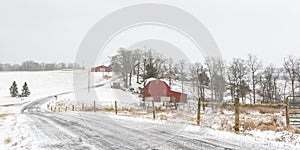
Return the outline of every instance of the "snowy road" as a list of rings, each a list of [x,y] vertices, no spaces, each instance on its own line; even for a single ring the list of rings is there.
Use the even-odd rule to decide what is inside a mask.
[[[51,98],[45,98],[33,102],[24,107],[19,117],[21,117],[25,120],[24,125],[32,139],[29,149],[114,149],[185,149],[240,149],[277,149],[276,145],[272,145],[272,143],[266,143],[250,138],[248,139],[241,135],[236,135],[232,133],[223,135],[219,135],[219,131],[215,131],[194,126],[190,127],[190,126],[168,122],[164,123],[158,121],[113,115],[97,112],[75,112],[53,113],[45,112],[41,111],[41,106]]]
[[[221,146],[215,143],[211,143],[203,140],[190,138],[186,135],[171,135],[166,128],[157,126],[166,126],[164,125],[153,122],[137,120],[124,119],[124,117],[115,117],[101,113],[42,113],[40,110],[40,105],[49,100],[47,98],[37,101],[36,101],[25,107],[23,114],[32,130],[33,137],[37,137],[39,141],[35,148],[42,149],[156,149],[154,148],[164,149],[220,149],[236,147],[238,145],[229,145],[232,147],[227,147]]]

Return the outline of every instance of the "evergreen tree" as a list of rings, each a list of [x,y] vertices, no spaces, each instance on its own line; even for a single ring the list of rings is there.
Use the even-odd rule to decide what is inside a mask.
[[[149,78],[158,78],[158,72],[157,67],[156,69],[152,63],[149,64],[147,64],[146,67],[146,74],[144,78],[146,79]]]
[[[9,90],[10,90],[11,97],[16,97],[20,94],[18,94],[18,90],[16,82],[14,81],[12,85]]]
[[[25,82],[22,89],[21,97],[27,97],[31,94],[28,87],[27,83]]]

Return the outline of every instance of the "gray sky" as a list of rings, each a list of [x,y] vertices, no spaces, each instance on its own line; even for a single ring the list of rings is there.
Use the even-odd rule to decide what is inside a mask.
[[[294,0],[225,0],[211,0],[207,1],[191,0],[188,3],[184,0],[149,0],[145,1],[141,0],[68,0],[0,0],[0,63],[19,63],[26,60],[31,60],[47,62],[73,62],[75,58],[77,50],[81,41],[90,28],[103,17],[114,11],[124,7],[145,2],[155,2],[167,4],[183,9],[196,17],[208,28],[218,45],[224,59],[229,61],[234,57],[246,57],[248,53],[255,54],[266,63],[282,64],[283,56],[292,55],[300,56],[300,1]],[[107,46],[107,51],[113,52],[118,47],[130,46],[139,41],[131,41],[126,43],[124,39],[133,39],[140,36],[138,32],[134,31],[129,31],[118,37]],[[184,51],[188,51],[191,46],[187,44]],[[146,40],[145,36],[142,40]]]

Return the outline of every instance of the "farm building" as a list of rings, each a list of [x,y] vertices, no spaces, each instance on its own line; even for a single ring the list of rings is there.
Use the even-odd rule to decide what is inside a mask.
[[[111,69],[109,67],[102,65],[101,66],[97,66],[97,67],[91,69],[91,72],[111,72]]]
[[[171,90],[170,86],[165,82],[161,80],[157,79],[151,79],[150,82],[148,78],[148,81],[143,89],[142,87],[141,90],[141,94],[145,94],[145,101],[150,101],[154,100],[154,102],[164,102],[181,103],[186,103],[187,101],[187,94]]]

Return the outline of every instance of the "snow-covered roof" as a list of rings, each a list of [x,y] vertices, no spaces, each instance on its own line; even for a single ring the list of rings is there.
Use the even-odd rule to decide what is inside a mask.
[[[141,88],[144,88],[144,85],[148,85],[147,84],[152,81],[159,80],[165,82],[169,87],[169,84],[167,80],[163,79],[151,78],[149,78],[145,80],[146,81],[141,83]],[[144,83],[145,83],[146,84],[144,84]]]
[[[149,79],[145,79],[145,80],[142,84],[143,86],[148,84],[149,82],[154,81],[159,79],[156,78],[147,78]],[[145,83],[144,84],[144,82],[145,82]]]
[[[170,86],[172,87],[170,87],[169,82],[169,80],[167,79],[162,79],[152,78],[148,78],[147,80],[146,78],[145,84],[143,82],[140,87],[140,88],[144,88],[144,85],[148,85],[147,84],[152,81],[159,80],[165,82],[170,88],[171,90],[172,91],[182,93],[181,88],[181,86],[177,86],[181,84],[179,83],[174,83],[175,82],[177,82],[173,80],[173,82],[173,84]]]
[[[178,93],[182,93],[182,88],[177,86],[171,86],[171,91],[178,92]]]

